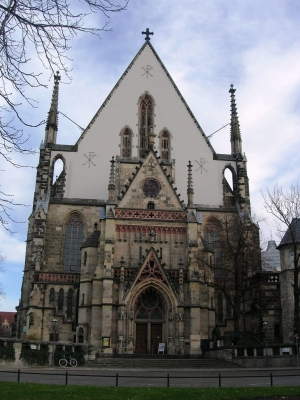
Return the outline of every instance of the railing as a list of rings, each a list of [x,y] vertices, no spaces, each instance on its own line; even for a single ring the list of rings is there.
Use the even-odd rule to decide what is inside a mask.
[[[201,388],[201,381],[205,380],[205,386],[224,388],[223,382],[227,379],[237,379],[239,380],[234,382],[240,382],[241,379],[251,379],[251,383],[253,382],[253,378],[265,378],[267,383],[264,386],[268,385],[272,387],[276,384],[276,379],[288,377],[298,377],[294,384],[298,385],[300,373],[276,374],[272,372],[262,375],[242,375],[237,376],[218,373],[203,376],[199,375],[195,376],[187,375],[189,376],[171,376],[170,372],[165,375],[149,375],[149,373],[146,375],[122,375],[118,373],[107,375],[71,373],[67,371],[63,373],[57,373],[48,371],[44,373],[42,372],[38,372],[22,371],[19,369],[15,371],[9,370],[0,370],[0,373],[11,374],[16,374],[16,382],[26,382],[26,375],[36,375],[52,377],[53,376],[60,376],[65,385],[69,385],[69,379],[73,377],[96,378],[97,380],[97,386],[101,386],[100,378],[105,378],[106,383],[108,378],[113,378],[114,385],[108,385],[118,387],[119,385],[120,387],[123,379],[124,386],[127,386],[125,379],[143,379],[144,382],[149,379],[155,379],[162,380],[165,384],[162,386],[172,387],[172,382],[176,381],[178,387],[178,380],[192,379],[193,380],[197,379],[200,383],[196,386]],[[209,382],[210,378],[214,380],[214,382]],[[247,386],[245,385],[235,385],[236,386]],[[284,386],[280,381],[280,386]],[[185,384],[181,385],[185,387]],[[287,386],[290,386],[290,381],[289,384]],[[162,385],[155,385],[158,386]]]

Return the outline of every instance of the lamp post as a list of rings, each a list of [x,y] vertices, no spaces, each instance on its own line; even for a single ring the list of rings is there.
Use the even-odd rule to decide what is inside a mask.
[[[268,324],[267,321],[264,321],[263,324],[263,329],[265,333],[266,349],[266,368],[268,365],[268,355],[267,340],[267,328]]]
[[[54,341],[55,343],[56,335],[56,326],[58,321],[55,319],[52,320],[53,335],[53,339],[52,354],[52,368],[54,365],[54,360],[55,346]]]
[[[296,347],[297,361],[297,368],[299,368],[299,354],[298,341],[299,337],[298,334],[295,334],[296,343]]]

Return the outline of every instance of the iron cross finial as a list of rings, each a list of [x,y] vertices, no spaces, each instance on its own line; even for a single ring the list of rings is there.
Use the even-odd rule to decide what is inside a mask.
[[[148,29],[147,27],[145,32],[143,31],[142,30],[142,34],[145,34],[146,35],[145,40],[150,41],[150,39],[149,35],[153,35],[154,33],[149,31],[149,27]]]

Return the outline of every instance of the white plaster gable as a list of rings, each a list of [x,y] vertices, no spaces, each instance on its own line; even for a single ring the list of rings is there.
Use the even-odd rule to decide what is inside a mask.
[[[190,159],[194,166],[194,203],[212,206],[222,205],[222,171],[225,166],[225,161],[213,160],[214,152],[203,132],[159,58],[150,44],[145,43],[77,142],[78,148],[77,152],[52,151],[52,160],[58,152],[66,159],[66,183],[65,198],[107,199],[110,162],[112,155],[120,155],[120,131],[127,125],[133,132],[132,157],[138,157],[138,101],[141,95],[147,92],[153,97],[155,104],[154,133],[159,134],[165,127],[171,132],[171,158],[176,160],[175,182],[186,203],[186,165]],[[158,138],[156,138],[156,147],[158,150]],[[205,101],[204,94],[202,101]]]
[[[139,170],[128,187],[126,192],[118,205],[119,208],[128,208],[147,209],[148,203],[153,201],[155,209],[164,210],[182,210],[182,205],[173,187],[169,181],[153,151],[150,150]],[[157,196],[153,197],[145,195],[144,189],[146,181],[150,179],[153,180],[159,185],[160,190]]]

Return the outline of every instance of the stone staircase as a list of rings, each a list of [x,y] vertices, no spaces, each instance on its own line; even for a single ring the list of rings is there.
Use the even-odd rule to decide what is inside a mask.
[[[164,369],[168,370],[175,369],[203,369],[201,370],[214,369],[219,370],[229,368],[242,368],[239,364],[229,361],[214,359],[192,358],[184,358],[173,356],[162,355],[153,357],[144,355],[145,356],[126,356],[111,358],[99,358],[93,361],[89,361],[87,365],[90,367],[102,369],[144,369]]]

